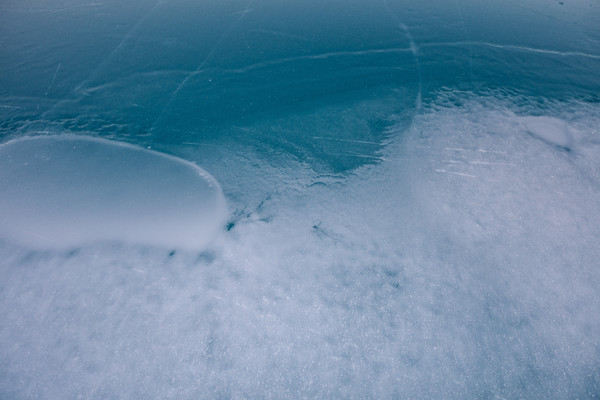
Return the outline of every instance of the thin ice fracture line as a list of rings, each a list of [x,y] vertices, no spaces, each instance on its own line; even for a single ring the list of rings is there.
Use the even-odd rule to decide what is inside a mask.
[[[345,139],[330,137],[325,137],[313,136],[314,139],[329,140],[334,141],[345,142],[354,143],[367,144],[380,145],[382,144],[378,142],[368,141],[357,140]]]
[[[475,160],[475,161],[453,160],[443,160],[440,162],[447,164],[460,164],[479,165],[500,166],[516,166],[516,164],[509,163],[493,162],[483,161],[479,161]]]
[[[181,142],[182,145],[199,146],[218,146],[216,145],[211,143],[195,142]]]
[[[251,10],[249,7],[254,2],[250,1],[247,5],[244,11],[239,13],[239,17],[223,32],[203,61],[178,84],[176,88],[171,94],[168,101],[156,118],[153,124],[149,130],[151,134],[156,128],[159,122],[164,118],[164,114],[169,110],[173,102],[181,90],[189,81],[193,77],[199,73],[211,59],[216,50],[218,49],[227,38],[232,30],[242,21]]]
[[[219,68],[215,67],[190,70],[178,69],[154,71],[148,71],[136,72],[121,79],[130,79],[136,76],[148,76],[157,77],[163,75],[181,74],[186,76],[184,79],[193,77],[209,71],[217,71],[230,73],[241,74],[254,70],[275,65],[304,60],[314,60],[325,59],[334,57],[355,56],[383,54],[410,52],[411,48],[386,48],[382,49],[375,49],[356,51],[350,51],[330,52],[326,53],[292,57],[270,60],[248,65],[238,68]],[[97,88],[89,88],[86,92],[94,90]]]
[[[555,55],[565,57],[581,57],[595,59],[600,59],[600,55],[592,54],[581,52],[568,51],[564,52],[556,50],[542,49],[524,46],[514,45],[505,45],[493,43],[476,41],[460,41],[456,42],[441,42],[424,44],[423,47],[436,47],[453,46],[457,47],[464,46],[478,46],[495,48],[507,50],[512,50],[544,54]]]
[[[410,158],[390,158],[386,156],[374,156],[362,154],[354,153],[337,153],[327,152],[322,154],[335,156],[352,157],[363,158],[370,159],[378,161],[394,163],[399,163],[402,161],[407,162],[413,160]]]
[[[314,60],[325,59],[333,57],[353,56],[370,55],[381,54],[396,53],[412,51],[410,48],[387,48],[383,49],[376,49],[356,51],[343,51],[292,57],[285,58],[261,62],[261,63],[252,64],[241,68],[227,70],[229,71],[239,73],[243,73],[252,70],[268,66],[303,60]]]
[[[136,30],[144,23],[162,2],[162,0],[158,0],[155,4],[127,33],[119,43],[100,64],[96,67],[92,73],[77,86],[71,90],[71,94],[74,94],[75,99],[80,97],[83,93],[79,93],[82,87],[83,87],[98,76],[99,72],[107,65],[108,61],[114,57],[114,56],[125,44],[133,35]],[[65,103],[72,100],[72,98],[68,97],[57,102],[41,115],[40,119],[43,120],[52,112]],[[28,123],[21,127],[21,131],[26,129],[31,125]],[[55,78],[58,70],[62,63],[60,63],[55,73]]]
[[[47,96],[49,92],[53,85],[59,70],[62,64],[63,63],[60,63],[58,64],[52,79],[45,93],[45,96]]]
[[[97,77],[99,73],[103,70],[110,60],[117,54],[119,50],[123,48],[140,26],[149,18],[162,2],[163,1],[158,0],[155,4],[127,33],[115,48],[109,54],[98,66],[90,75],[90,76],[79,84],[74,90],[76,92],[80,91],[84,86]]]
[[[459,2],[455,1],[454,3],[458,11],[461,21],[463,32],[467,40],[470,41],[471,39],[469,32],[465,24],[465,20],[462,9]],[[474,79],[473,70],[473,53],[472,48],[470,45],[468,49],[469,57],[469,75],[471,84],[473,84]]]
[[[516,166],[516,164],[508,163],[491,162],[483,161],[469,161],[468,164],[475,165],[479,165],[506,166]]]
[[[246,73],[246,72],[265,67],[303,60],[314,60],[325,59],[334,57],[355,56],[410,52],[411,52],[411,48],[386,48],[382,49],[375,49],[355,51],[347,51],[331,52],[318,54],[299,56],[270,60],[257,63],[238,68],[214,68],[215,70],[233,73]],[[187,74],[185,80],[202,73],[213,68],[205,69],[201,67],[205,65],[205,63],[192,71],[179,70],[161,71],[157,72],[160,74],[181,72]]]
[[[334,156],[351,157],[364,158],[382,161],[385,160],[382,156],[374,156],[350,152],[344,153],[324,152],[323,154]]]
[[[422,76],[420,64],[419,55],[418,54],[419,50],[414,41],[409,29],[404,23],[400,23],[400,26],[404,31],[406,35],[409,40],[410,49],[414,57],[417,70],[418,78],[418,92],[416,102],[416,108],[418,112],[422,107]]]
[[[490,153],[503,154],[507,154],[507,152],[505,151],[497,151],[481,149],[475,149],[455,148],[448,148],[448,147],[444,149],[446,150],[453,151],[463,151],[467,152],[474,151],[484,153]]]
[[[402,23],[395,15],[393,18],[399,25],[399,26],[404,32],[409,41],[409,48],[413,55],[415,62],[417,71],[418,79],[418,91],[417,98],[415,102],[415,107],[417,111],[420,111],[422,107],[422,76],[420,62],[418,54],[419,50],[415,43],[411,33],[406,24]],[[384,6],[388,12],[389,15],[394,15],[392,11],[389,6],[387,0],[383,0]]]
[[[462,173],[449,171],[440,169],[436,169],[435,171],[439,173],[445,173],[450,174],[467,177],[475,178],[475,176],[473,175]]]

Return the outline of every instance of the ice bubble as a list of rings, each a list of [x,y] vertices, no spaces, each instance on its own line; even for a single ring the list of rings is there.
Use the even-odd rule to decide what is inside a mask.
[[[537,116],[528,116],[526,117],[520,117],[519,121],[528,133],[537,138],[547,143],[569,151],[572,150],[573,142],[573,136],[572,131],[568,124],[564,121],[553,117]]]
[[[225,202],[218,182],[204,170],[189,162],[172,156],[115,141],[72,135],[28,137],[10,141],[0,146],[0,236],[34,248],[57,249],[71,248],[94,242],[120,242],[129,244],[152,245],[191,250],[203,249],[213,238],[225,219]]]

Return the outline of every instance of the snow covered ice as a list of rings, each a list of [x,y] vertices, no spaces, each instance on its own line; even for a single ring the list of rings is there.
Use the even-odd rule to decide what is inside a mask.
[[[152,398],[296,398],[595,399],[600,394],[600,96],[600,8],[593,1],[449,1],[313,2],[159,0],[47,3],[30,0],[0,4],[0,380],[0,398]]]

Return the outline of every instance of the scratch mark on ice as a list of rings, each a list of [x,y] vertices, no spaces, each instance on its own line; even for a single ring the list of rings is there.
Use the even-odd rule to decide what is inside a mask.
[[[355,143],[368,144],[379,145],[382,143],[372,141],[354,140],[348,139],[344,139],[331,137],[327,137],[313,136],[313,139],[327,140],[343,142]]]
[[[60,63],[58,64],[52,79],[49,86],[46,91],[45,94],[45,96],[47,96],[49,92],[52,87],[55,80],[58,72],[62,64],[63,63]]]
[[[466,152],[473,151],[484,153],[504,154],[508,154],[507,153],[506,151],[496,151],[481,149],[474,149],[456,148],[445,148],[445,150],[454,151],[462,151]]]
[[[440,169],[436,169],[435,171],[439,173],[444,173],[456,175],[466,177],[475,178],[475,176],[473,175],[462,173],[449,171]]]

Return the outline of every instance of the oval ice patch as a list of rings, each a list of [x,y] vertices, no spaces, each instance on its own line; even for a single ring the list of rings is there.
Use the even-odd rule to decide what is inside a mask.
[[[219,185],[215,179],[202,169],[187,161],[168,155],[122,143],[101,139],[72,135],[25,137],[0,145],[0,236],[37,248],[71,248],[94,242],[123,242],[129,244],[154,245],[200,251],[213,237],[225,219],[225,202]]]

